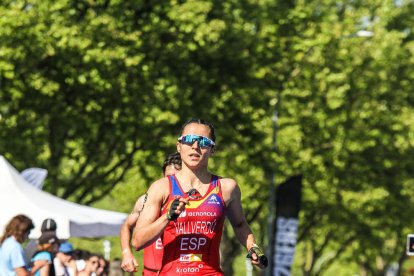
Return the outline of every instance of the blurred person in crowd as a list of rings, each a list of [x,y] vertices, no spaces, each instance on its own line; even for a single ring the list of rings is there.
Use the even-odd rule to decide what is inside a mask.
[[[1,238],[0,239],[0,276],[24,276],[31,275],[47,263],[43,262],[39,262],[36,266],[32,268],[32,273],[28,272],[27,266],[22,245],[28,238],[29,233],[34,227],[32,220],[28,217],[24,215],[17,215],[11,219],[7,225]]]
[[[56,276],[77,276],[78,274],[76,263],[76,261],[74,258],[74,250],[72,244],[68,242],[65,242],[61,243],[54,259],[54,264],[55,272]]]
[[[177,150],[180,154],[182,162],[182,169],[174,175],[155,181],[149,188],[147,201],[134,230],[132,245],[137,251],[156,241],[161,235],[164,248],[162,267],[158,275],[187,275],[223,275],[220,265],[220,258],[219,249],[225,216],[229,220],[239,241],[251,253],[251,263],[263,269],[265,265],[261,263],[256,250],[260,248],[255,244],[255,239],[243,213],[240,188],[234,179],[215,175],[210,172],[208,166],[210,158],[214,153],[216,148],[214,127],[203,119],[191,119],[183,125],[176,143]]]
[[[90,252],[86,250],[80,249],[75,249],[73,253],[73,257],[75,261],[76,265],[76,268],[78,272],[84,270],[86,265],[85,259],[90,255]]]
[[[84,255],[85,266],[83,269],[78,271],[78,276],[89,276],[96,275],[99,265],[99,257],[98,255],[93,253],[90,253],[85,256]]]
[[[99,259],[99,266],[96,272],[96,275],[99,276],[108,276],[109,274],[109,263],[102,255],[98,255]]]
[[[110,272],[110,268],[111,266],[110,261],[106,259],[104,259],[105,265],[104,270],[103,268],[102,276],[109,276]]]
[[[59,245],[59,240],[54,232],[45,232],[39,237],[37,251],[33,255],[31,259],[31,264],[36,265],[36,263],[47,261],[47,264],[41,267],[38,271],[33,274],[36,276],[55,276],[55,271],[53,262],[55,253],[57,253]]]
[[[147,194],[139,197],[135,204],[134,208],[121,227],[120,235],[122,252],[122,261],[121,266],[124,271],[129,272],[137,272],[138,263],[132,253],[130,246],[130,242],[133,230],[143,208]],[[162,254],[163,250],[161,240],[159,239],[150,246],[144,249],[144,275],[150,275],[161,269]],[[167,155],[163,163],[162,168],[163,176],[173,175],[181,169],[181,159],[180,154],[178,152]]]
[[[55,220],[51,218],[48,218],[43,220],[41,227],[41,234],[45,233],[46,232],[51,232],[54,234],[56,234],[57,225]],[[35,240],[31,239],[27,245],[25,249],[25,257],[28,263],[33,255],[37,250],[37,244],[38,246],[37,240]]]
[[[85,254],[89,254],[89,252],[85,250],[81,249],[74,249],[73,253],[73,257],[75,260],[79,260],[83,259]]]

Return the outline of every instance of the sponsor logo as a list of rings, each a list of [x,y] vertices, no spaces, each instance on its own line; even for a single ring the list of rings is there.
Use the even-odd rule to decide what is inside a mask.
[[[213,217],[217,217],[217,213],[215,212],[188,212],[188,214],[186,214],[190,217],[197,216],[204,216]]]
[[[220,202],[217,197],[217,196],[213,194],[214,195],[211,195],[207,202],[207,204],[218,204],[216,205],[220,204]]]
[[[182,218],[182,217],[186,217],[187,213],[186,215],[186,210],[185,210],[178,216]]]
[[[200,271],[200,266],[198,267],[192,267],[180,268],[176,268],[176,273],[180,273],[178,274],[185,273],[199,273]]]
[[[202,254],[181,254],[180,257],[180,262],[188,263],[191,262],[198,262],[202,261]]]

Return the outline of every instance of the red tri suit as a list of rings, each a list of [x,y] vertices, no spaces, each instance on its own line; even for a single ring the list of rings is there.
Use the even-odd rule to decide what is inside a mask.
[[[158,238],[155,242],[145,248],[144,249],[144,264],[143,271],[142,275],[147,276],[159,275],[158,272],[160,271],[162,263],[163,253],[163,246],[161,238]]]
[[[223,275],[220,265],[219,248],[225,216],[225,205],[222,194],[220,182],[218,176],[213,176],[205,196],[196,199],[189,197],[190,204],[186,205],[185,211],[177,218],[176,222],[172,221],[167,225],[162,236],[164,248],[164,253],[160,275]],[[162,215],[165,215],[168,211],[172,201],[178,196],[186,196],[175,175],[169,176],[170,190],[170,196],[162,211]]]

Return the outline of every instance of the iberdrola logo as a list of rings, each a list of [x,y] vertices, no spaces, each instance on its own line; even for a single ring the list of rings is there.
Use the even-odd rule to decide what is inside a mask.
[[[184,212],[180,212],[182,213],[178,216],[180,217],[183,218],[181,217],[186,217],[186,210],[182,211]]]

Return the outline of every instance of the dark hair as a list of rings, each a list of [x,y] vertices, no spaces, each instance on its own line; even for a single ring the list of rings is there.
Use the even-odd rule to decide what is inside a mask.
[[[205,125],[209,127],[210,131],[211,140],[215,142],[215,130],[213,125],[205,120],[197,118],[192,118],[182,125],[179,136],[182,136],[184,129],[187,125],[194,123]]]
[[[75,249],[73,252],[73,258],[76,260],[86,259],[87,257],[90,253],[89,251],[81,249]]]
[[[17,215],[11,219],[7,225],[3,234],[3,235],[0,240],[0,244],[1,244],[5,241],[4,240],[11,236],[14,236],[16,240],[20,243],[24,242],[26,237],[26,233],[33,229],[34,225],[31,219],[28,217],[24,215]]]
[[[165,174],[166,168],[170,165],[177,165],[181,167],[182,163],[181,157],[179,153],[177,152],[167,155],[164,161],[162,166],[162,170],[163,174]]]

